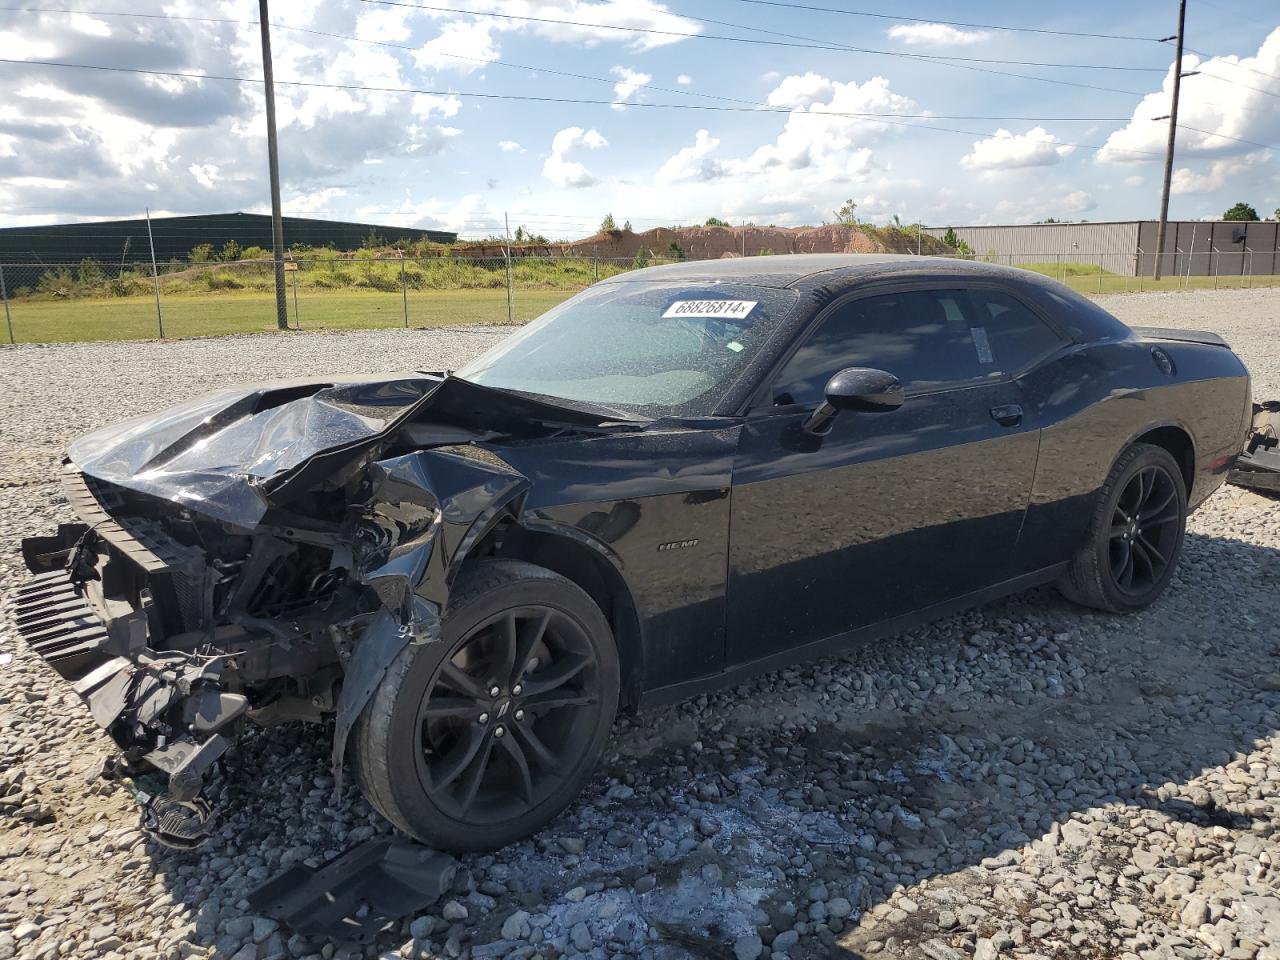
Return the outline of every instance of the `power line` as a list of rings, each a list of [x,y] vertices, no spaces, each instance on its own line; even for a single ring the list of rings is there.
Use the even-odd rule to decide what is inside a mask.
[[[1138,91],[1119,89],[979,67],[969,63],[955,62],[956,58],[943,58],[938,56],[887,51],[814,41],[804,43],[701,33],[694,33],[537,17],[404,2],[397,0],[363,0],[361,2],[509,20],[618,31],[643,34],[789,48],[854,52],[913,60],[1058,85],[1089,89],[1132,96],[1142,96]],[[1100,65],[1070,64],[1042,64],[1043,66],[1105,69]],[[695,16],[680,14],[691,20],[706,20]],[[743,27],[760,32],[773,33],[761,28]]]
[[[1258,75],[1273,80],[1280,80],[1280,75],[1273,74],[1236,62],[1227,59],[1218,55],[1210,54],[1204,51],[1189,47],[1184,47],[1184,51],[1196,54],[1211,60],[1215,60],[1225,65],[1232,66]]]
[[[934,23],[963,28],[982,29],[1084,38],[1148,42],[1159,42],[1159,38],[1143,36],[1057,30],[1009,25],[933,19],[842,9],[774,0],[736,0],[736,2],[784,8],[837,14],[848,16],[920,23]]]
[[[137,17],[151,19],[163,19],[237,25],[260,25],[256,20],[243,21],[225,18],[212,18],[110,11],[75,10],[63,8],[34,8],[0,7],[0,10],[16,10],[47,13],[70,13],[97,16]],[[522,64],[496,59],[487,59],[434,51],[433,55],[485,64],[493,64],[516,69],[523,69],[615,86],[619,79],[574,73],[536,65]],[[991,116],[922,114],[920,118],[1008,121],[1083,122],[1124,122],[1125,118],[1093,117],[1069,118],[1037,118],[1017,116]],[[374,45],[416,53],[419,48],[411,45],[362,38],[273,22],[271,27],[339,40]],[[747,105],[757,110],[776,112],[772,107],[749,100],[667,87],[647,83],[636,85],[635,90],[644,89],[673,94]],[[1121,91],[1110,88],[1028,76],[1021,74],[973,68],[985,72],[1106,91],[1129,93],[1139,95],[1136,91]],[[822,49],[846,49],[857,52],[869,52],[875,54],[896,55],[885,51],[870,51],[842,45],[834,48],[826,47]],[[902,54],[905,58],[930,60],[939,59],[920,55]],[[615,99],[609,104],[649,106]],[[1154,72],[1164,72],[1155,68],[1137,68],[1119,67],[1118,69],[1147,70]],[[1036,64],[1046,66],[1068,66],[1063,64]],[[759,29],[742,25],[742,29]],[[944,62],[943,65],[964,66]],[[1024,61],[1007,61],[1013,63],[1021,63]],[[895,114],[891,116],[914,116]],[[715,23],[720,21],[705,21]],[[591,103],[596,101],[581,101]]]
[[[977,65],[983,63],[996,63],[1057,68],[1098,69],[1114,69],[1107,65],[1062,63],[1056,62],[1005,60],[991,58],[967,58],[939,55],[916,54],[867,48],[833,42],[829,44],[817,38],[781,32],[764,28],[682,14],[688,18],[706,23],[771,35],[805,43],[787,45],[818,49],[832,49],[871,55],[903,59],[966,70],[1051,84],[1135,96],[1143,95],[1135,91],[1027,74]],[[1163,73],[1165,68],[1117,67],[1121,69],[1144,72]],[[747,39],[743,42],[770,42]],[[381,0],[366,0],[366,2],[381,2]]]
[[[628,102],[624,106],[645,109],[670,109],[712,112],[781,114],[859,120],[986,137],[992,135],[979,131],[955,130],[924,123],[908,123],[907,120],[996,120],[1030,122],[1127,122],[1128,118],[1065,118],[1019,116],[1001,117],[990,116],[829,111],[797,111],[787,107],[752,106],[734,107],[691,104]],[[375,86],[314,81],[276,80],[276,84],[306,88],[337,89],[375,93],[416,94],[444,97],[464,97],[495,100],[584,105],[615,106],[619,103],[613,100],[494,93],[427,88]],[[135,68],[32,59],[0,58],[0,63],[58,68],[68,68],[198,80],[213,80],[242,83],[261,84],[260,78]],[[1067,144],[1054,140],[1062,145],[1092,147],[1087,144]]]
[[[1255,146],[1266,149],[1271,149],[1278,145],[1272,144],[1266,144],[1255,141],[1204,130],[1184,124],[1178,123],[1178,128],[1198,133],[1207,136],[1221,138],[1244,144]]]
[[[1166,68],[1160,67],[1142,67],[1112,64],[1076,63],[1018,60],[1003,58],[987,58],[937,54],[920,54],[903,51],[894,51],[852,46],[847,44],[836,44],[839,48],[864,53],[917,60],[968,63],[980,63],[1063,68],[1155,73],[1164,73]],[[685,14],[678,14],[685,18],[715,25],[747,30],[822,45],[825,41],[809,36],[786,33],[755,26]]]

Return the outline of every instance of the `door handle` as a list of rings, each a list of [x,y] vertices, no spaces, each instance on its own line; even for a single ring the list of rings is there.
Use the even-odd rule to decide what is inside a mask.
[[[1022,422],[1023,410],[1019,404],[1006,404],[992,407],[990,411],[991,416],[999,425],[1010,427],[1018,425]]]

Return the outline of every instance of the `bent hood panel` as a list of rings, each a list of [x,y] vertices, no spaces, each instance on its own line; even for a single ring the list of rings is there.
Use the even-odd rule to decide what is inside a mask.
[[[295,469],[324,451],[351,447],[381,436],[443,382],[437,377],[407,373],[389,378],[330,378],[319,382],[294,381],[216,391],[167,409],[95,431],[73,442],[67,451],[72,462],[86,474],[122,487],[186,505],[212,517],[243,525],[256,524],[268,506],[261,486],[268,480]]]
[[[409,373],[376,378],[332,378],[322,381],[295,381],[217,391],[159,412],[98,430],[71,443],[69,459],[85,474],[118,486],[182,505],[207,516],[250,529],[260,522],[268,507],[341,472],[410,420],[509,436],[539,436],[555,430],[592,430],[609,419],[597,414],[473,384],[459,378]],[[457,442],[456,432],[440,442]]]

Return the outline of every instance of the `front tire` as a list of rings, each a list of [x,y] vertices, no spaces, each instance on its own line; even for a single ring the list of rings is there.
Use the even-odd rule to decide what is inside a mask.
[[[1065,597],[1084,605],[1116,613],[1134,611],[1149,606],[1164,592],[1177,566],[1183,544],[1187,514],[1187,494],[1182,472],[1172,455],[1161,447],[1139,443],[1124,451],[1099,492],[1087,542],[1058,582]]]
[[[453,590],[438,642],[407,646],[392,663],[353,730],[353,766],[365,796],[389,821],[411,836],[438,849],[465,852],[494,850],[536,832],[558,815],[579,792],[599,760],[615,717],[619,690],[618,656],[610,627],[598,605],[573,582],[542,567],[520,561],[488,559],[463,576]]]

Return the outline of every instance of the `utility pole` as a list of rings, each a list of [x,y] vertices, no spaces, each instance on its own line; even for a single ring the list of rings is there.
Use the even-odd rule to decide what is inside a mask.
[[[274,259],[277,327],[282,330],[289,330],[287,299],[284,272],[284,253],[274,91],[268,7],[268,0],[259,0],[266,113],[268,132],[268,146],[272,215],[273,255]]]
[[[1171,107],[1171,112],[1167,118],[1169,122],[1161,201],[1160,217],[1158,225],[1153,278],[1157,281],[1161,279],[1161,261],[1166,237],[1179,103],[1185,23],[1186,0],[1179,0],[1179,13],[1177,33]]]

